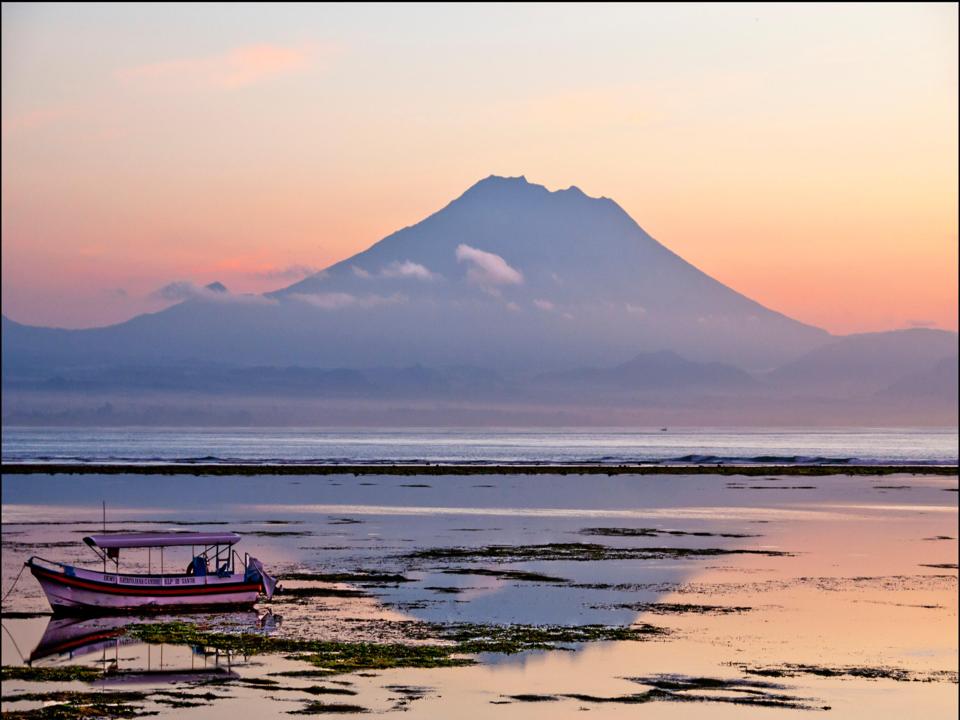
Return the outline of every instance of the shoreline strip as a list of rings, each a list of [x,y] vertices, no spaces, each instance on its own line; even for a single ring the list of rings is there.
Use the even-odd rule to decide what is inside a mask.
[[[189,475],[409,475],[641,475],[729,475],[826,476],[830,475],[879,476],[897,474],[958,476],[958,467],[954,465],[734,465],[723,464],[703,465],[613,464],[407,464],[213,464],[175,463],[147,464],[1,463],[1,474],[82,474]]]

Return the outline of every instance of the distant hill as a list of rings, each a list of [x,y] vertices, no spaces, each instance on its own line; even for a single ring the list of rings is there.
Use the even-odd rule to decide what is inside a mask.
[[[957,423],[957,332],[917,329],[836,337],[766,308],[713,279],[653,239],[611,199],[589,197],[575,187],[553,192],[520,178],[489,177],[433,215],[316,274],[265,295],[237,294],[218,281],[201,288],[185,281],[166,285],[164,297],[187,298],[165,309],[107,327],[78,330],[32,327],[2,317],[2,411],[5,424],[116,425],[342,424],[387,425],[444,424],[553,425],[949,425]]]
[[[765,378],[774,386],[797,392],[817,392],[850,396],[873,393],[902,381],[907,377],[925,373],[946,358],[958,355],[958,333],[932,329],[908,329],[894,331],[851,335],[835,339],[774,370]]]
[[[919,398],[940,397],[956,406],[958,395],[958,374],[960,374],[960,360],[956,354],[938,361],[933,367],[906,375],[879,392],[879,395],[886,397],[905,398],[910,397]]]
[[[750,375],[736,367],[720,363],[701,363],[688,360],[671,351],[662,351],[641,354],[627,362],[608,368],[585,368],[544,374],[535,379],[534,387],[550,388],[559,393],[609,391],[655,395],[675,395],[730,394],[748,391],[756,387],[757,383]]]

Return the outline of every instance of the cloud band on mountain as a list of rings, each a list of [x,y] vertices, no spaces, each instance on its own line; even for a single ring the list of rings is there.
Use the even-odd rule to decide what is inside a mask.
[[[319,274],[320,270],[312,266],[300,264],[293,264],[285,267],[274,267],[252,272],[249,274],[253,277],[268,280],[297,280]]]
[[[231,303],[235,302],[253,304],[266,304],[275,302],[263,296],[255,294],[234,294],[218,281],[205,286],[199,285],[191,281],[174,281],[163,286],[150,294],[150,299],[176,303],[192,300],[201,300],[225,303]]]
[[[522,273],[509,265],[501,256],[475,248],[465,244],[459,244],[455,251],[458,262],[467,262],[470,266],[467,272],[468,281],[488,289],[493,289],[497,286],[504,285],[519,285],[525,281]]]
[[[385,305],[398,304],[406,301],[406,297],[399,294],[387,296],[373,294],[365,295],[358,295],[342,292],[331,292],[327,293],[291,294],[290,298],[323,310],[336,310],[348,308],[370,308]]]
[[[385,267],[381,272],[384,277],[399,278],[412,278],[420,280],[432,280],[437,276],[421,264],[407,260],[402,262],[394,262]]]
[[[351,266],[352,272],[358,277],[364,279],[381,278],[402,279],[406,278],[424,281],[436,280],[442,276],[430,271],[425,265],[408,260],[391,262],[375,274],[361,267],[355,265]]]

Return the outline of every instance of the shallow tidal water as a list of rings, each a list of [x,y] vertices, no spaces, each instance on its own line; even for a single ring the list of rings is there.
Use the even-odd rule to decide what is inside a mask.
[[[0,442],[4,462],[130,463],[135,464],[164,463],[326,464],[375,463],[509,464],[566,463],[750,463],[773,464],[842,463],[873,465],[935,464],[956,465],[958,461],[957,428],[664,428],[628,429],[569,428],[483,429],[470,428],[374,429],[270,428],[58,428],[6,427]]]
[[[80,538],[101,528],[100,500],[107,500],[108,530],[234,530],[245,535],[237,549],[258,556],[274,574],[369,571],[403,576],[406,581],[359,584],[286,580],[285,588],[326,588],[357,592],[330,597],[282,593],[253,612],[192,616],[188,620],[219,629],[294,638],[382,641],[397,620],[504,624],[613,625],[649,624],[665,631],[639,641],[592,642],[549,651],[481,655],[477,665],[452,668],[379,670],[303,681],[269,674],[310,667],[280,655],[238,656],[172,644],[146,645],[122,634],[124,624],[156,618],[72,621],[11,615],[49,610],[36,581],[26,572],[3,607],[2,664],[17,665],[34,656],[35,667],[86,664],[115,671],[97,687],[150,693],[140,709],[171,716],[223,718],[285,716],[319,698],[305,689],[324,685],[323,703],[346,703],[376,714],[406,713],[406,717],[566,717],[589,711],[594,717],[717,718],[819,716],[835,718],[949,718],[957,715],[957,477],[900,475],[880,477],[607,476],[186,476],[8,475],[3,478],[3,592],[7,591],[29,555],[78,564],[95,559]],[[90,690],[89,683],[37,683],[4,681],[3,696],[60,689]],[[585,560],[557,555],[557,544],[599,544],[604,551]],[[191,707],[172,706],[170,692],[214,695]],[[121,559],[124,571],[146,570],[145,552],[132,551]],[[33,709],[39,702],[4,703],[4,710]],[[672,691],[648,694],[642,708],[629,698],[672,687]]]

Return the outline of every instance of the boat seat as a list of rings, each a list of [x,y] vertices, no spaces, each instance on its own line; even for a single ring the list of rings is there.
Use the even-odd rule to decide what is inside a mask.
[[[202,556],[198,556],[193,558],[186,568],[185,573],[187,575],[193,575],[198,577],[202,577],[208,575],[208,567],[206,558]]]

